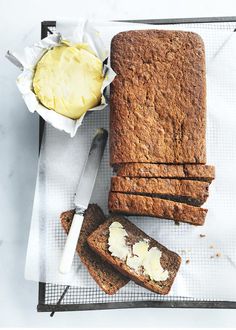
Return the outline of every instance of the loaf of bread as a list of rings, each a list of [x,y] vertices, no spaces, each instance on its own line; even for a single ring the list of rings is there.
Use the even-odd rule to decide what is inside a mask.
[[[129,194],[121,193],[110,192],[109,194],[108,205],[109,211],[113,213],[119,213],[127,215],[140,215],[161,218],[173,220],[175,221],[188,223],[194,225],[203,225],[204,223],[207,212],[207,209],[202,208],[194,206],[191,206],[187,204],[159,198],[146,196]]]
[[[191,205],[200,206],[205,203],[208,197],[209,184],[208,182],[187,180],[176,179],[150,178],[135,178],[115,176],[111,178],[111,191],[114,192],[129,193],[147,195],[186,203]]]
[[[110,295],[114,294],[121,288],[128,283],[129,279],[118,272],[108,263],[106,262],[95,253],[91,250],[87,243],[87,237],[104,222],[106,218],[101,209],[95,204],[90,204],[88,208],[85,213],[83,223],[81,229],[80,235],[78,241],[76,250],[80,257],[81,261],[86,267],[93,278],[102,290],[106,293]],[[74,214],[74,210],[70,210],[62,213],[60,217],[62,225],[68,235],[72,221]]]
[[[111,48],[111,66],[117,75],[111,85],[110,106],[110,159],[111,165],[134,162],[143,163],[170,163],[175,164],[192,163],[206,164],[206,147],[205,143],[206,123],[206,84],[204,43],[198,34],[190,32],[155,30],[121,32],[112,39]]]
[[[170,290],[181,263],[181,258],[176,253],[171,251],[146,234],[133,224],[126,219],[117,216],[113,216],[95,230],[87,239],[89,246],[107,262],[108,262],[120,272],[132,279],[138,284],[154,292],[161,294],[167,294]],[[157,254],[154,253],[152,257],[142,266],[138,267],[132,267],[125,257],[122,259],[113,253],[111,253],[110,237],[110,229],[112,224],[121,225],[126,233],[125,239],[130,249],[132,248],[134,254],[134,247],[135,243],[139,243],[148,245],[148,252],[157,252]],[[155,266],[156,258],[158,258],[158,252],[160,256],[160,263],[159,267],[153,267],[151,277],[146,271],[145,264],[147,267],[151,265]],[[116,240],[115,250],[123,247],[119,247],[119,240]],[[160,278],[158,278],[158,272],[162,271]],[[143,259],[148,255],[142,255]]]
[[[180,165],[166,164],[139,163],[138,163],[128,163],[124,164],[120,164],[116,170],[118,176],[129,177],[143,177],[166,178],[170,178],[187,179],[210,182],[215,179],[215,170],[214,166],[209,165],[197,164],[184,164]]]

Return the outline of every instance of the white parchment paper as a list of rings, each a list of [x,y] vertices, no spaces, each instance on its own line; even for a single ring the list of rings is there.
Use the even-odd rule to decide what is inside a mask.
[[[160,242],[181,255],[183,260],[181,268],[171,291],[170,296],[182,296],[203,299],[236,300],[236,287],[234,283],[236,276],[236,171],[236,150],[235,146],[236,138],[236,34],[219,30],[193,28],[184,29],[198,32],[204,40],[206,49],[207,75],[207,150],[208,164],[216,165],[216,179],[210,187],[210,196],[205,206],[209,209],[206,220],[206,224],[202,227],[196,227],[186,224],[175,225],[173,221],[144,217],[130,217],[130,219],[142,229]],[[40,156],[37,182],[27,256],[25,272],[26,278],[30,280],[86,287],[92,287],[96,286],[77,255],[74,260],[72,271],[69,275],[61,275],[58,270],[61,257],[66,237],[59,220],[60,212],[73,208],[73,198],[78,180],[96,128],[101,127],[108,128],[109,108],[104,111],[96,111],[86,116],[84,122],[73,139],[50,126],[46,125]],[[91,202],[97,202],[107,213],[107,199],[110,183],[111,169],[109,165],[109,156],[107,148],[99,171]],[[164,28],[149,25],[102,22],[95,24],[108,49],[112,36],[119,32],[132,29],[153,28]],[[138,286],[132,286],[128,284],[121,291],[137,290],[144,291]],[[65,28],[66,23],[62,22],[61,29]],[[66,24],[66,29],[75,28]],[[200,233],[207,236],[200,238]],[[177,29],[171,26],[166,28]]]

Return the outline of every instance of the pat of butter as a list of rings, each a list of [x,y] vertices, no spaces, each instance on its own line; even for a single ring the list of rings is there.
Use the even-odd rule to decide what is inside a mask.
[[[163,269],[160,262],[162,252],[156,247],[152,247],[145,256],[143,260],[144,273],[148,275],[152,279],[150,280],[159,281],[163,281],[167,280],[169,273],[168,275],[168,271]]]
[[[158,281],[165,281],[169,275],[168,271],[163,269],[160,262],[162,253],[157,247],[153,247],[149,250],[149,242],[147,239],[137,242],[133,245],[127,245],[126,240],[128,236],[127,232],[119,222],[113,222],[109,228],[109,237],[108,242],[109,246],[109,250],[113,256],[115,256],[125,261],[128,266],[133,269],[138,273],[142,273],[145,275],[149,276],[151,280]]]
[[[133,255],[128,256],[127,260],[126,262],[128,266],[136,270],[137,271],[139,271],[139,269],[143,264],[144,259],[146,255],[148,252],[148,248],[149,246],[148,241],[140,241],[136,243],[135,243],[132,248]]]
[[[35,93],[42,104],[49,109],[55,110],[58,113],[73,119],[78,119],[89,109],[94,107],[100,103],[102,94],[101,91],[103,80],[103,66],[101,60],[94,54],[89,49],[85,44],[71,45],[65,42],[58,46],[48,51],[37,64],[33,81],[33,88]]]
[[[130,248],[127,246],[126,241],[126,237],[128,237],[127,233],[123,227],[119,222],[114,222],[110,225],[109,230],[109,237],[108,242],[109,246],[109,250],[111,253],[111,255],[119,258],[125,261],[130,252]]]

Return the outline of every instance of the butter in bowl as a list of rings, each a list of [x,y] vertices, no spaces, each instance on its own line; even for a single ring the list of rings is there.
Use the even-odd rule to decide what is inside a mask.
[[[68,36],[64,37],[58,32],[51,35],[30,47],[26,47],[21,53],[8,52],[6,56],[11,62],[19,67],[22,71],[17,80],[17,85],[30,112],[36,112],[47,122],[56,128],[70,134],[71,137],[75,136],[77,129],[81,125],[87,111],[102,110],[107,106],[105,91],[107,86],[113,81],[115,74],[109,65],[106,64],[107,52],[101,38],[100,34],[95,30],[91,24],[87,21],[83,26],[83,31],[75,38],[73,34],[73,41]]]
[[[102,85],[104,80],[103,71],[103,63],[89,47],[87,44],[71,44],[63,40],[61,45],[49,50],[39,61],[36,67],[33,80],[33,89],[39,100],[46,108],[53,110],[62,115],[72,119],[79,119],[85,112],[101,103],[102,93]]]

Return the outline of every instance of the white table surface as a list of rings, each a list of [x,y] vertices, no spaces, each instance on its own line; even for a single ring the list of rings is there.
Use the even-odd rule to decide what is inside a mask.
[[[15,79],[19,71],[3,57],[8,49],[14,49],[20,45],[26,45],[32,43],[40,38],[40,22],[44,20],[54,20],[59,17],[74,18],[81,16],[93,19],[131,19],[216,16],[236,16],[236,4],[234,0],[215,1],[193,0],[148,0],[142,1],[134,0],[68,0],[64,1],[54,0],[49,1],[43,0],[38,1],[22,0],[0,0],[0,7],[0,106],[0,206],[1,213],[0,240],[0,327],[118,327],[231,327],[236,326],[236,311],[232,310],[141,309],[58,313],[51,319],[47,313],[36,313],[38,288],[37,283],[24,281],[24,266],[34,192],[37,167],[38,139],[38,116],[28,112],[15,85]]]

